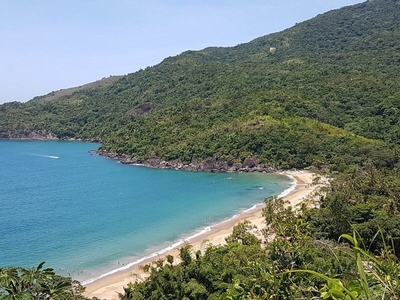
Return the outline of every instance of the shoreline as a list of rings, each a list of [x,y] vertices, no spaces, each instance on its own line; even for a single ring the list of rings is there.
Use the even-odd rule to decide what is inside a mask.
[[[225,244],[225,238],[230,235],[234,226],[245,220],[249,220],[260,230],[263,226],[262,210],[265,204],[257,204],[239,214],[212,226],[207,227],[184,240],[181,240],[166,248],[158,252],[137,260],[121,268],[109,272],[98,278],[82,283],[86,289],[84,294],[88,297],[96,297],[109,300],[118,299],[118,293],[123,293],[123,287],[137,279],[142,279],[146,277],[146,274],[139,270],[140,266],[150,263],[155,260],[171,255],[177,258],[179,254],[179,250],[180,246],[188,244],[192,245],[192,251],[203,250],[210,244],[215,245],[221,245]],[[313,173],[306,171],[288,171],[280,173],[293,179],[294,183],[290,188],[282,192],[279,196],[289,201],[290,205],[295,206],[304,198],[323,185],[320,184],[312,186]],[[261,238],[260,231],[256,235]]]
[[[217,223],[212,224],[204,227],[200,227],[191,232],[190,235],[183,235],[178,239],[173,242],[170,246],[166,247],[154,252],[144,254],[140,257],[116,269],[111,270],[96,277],[84,280],[81,283],[84,285],[89,285],[94,282],[103,278],[125,270],[130,269],[142,265],[146,262],[154,260],[164,256],[165,253],[171,251],[179,249],[183,246],[187,244],[192,244],[193,239],[201,238],[202,236],[207,237],[211,231],[213,233],[214,228],[222,226],[226,223],[237,222],[242,220],[242,216],[246,214],[250,214],[254,211],[256,211],[264,206],[264,202],[260,202],[253,205],[249,208],[247,208],[239,212],[228,218],[222,220]],[[297,184],[297,180],[292,176],[287,174],[276,173],[280,175],[285,175],[292,180],[291,186],[283,191],[278,197],[284,197],[291,193],[295,188]]]
[[[202,159],[193,159],[189,162],[184,162],[180,160],[173,160],[167,161],[163,159],[156,157],[144,159],[140,159],[127,154],[120,154],[101,149],[89,151],[90,154],[97,155],[110,159],[116,160],[123,164],[132,165],[139,165],[151,168],[164,169],[168,169],[190,171],[228,173],[247,173],[251,172],[266,173],[275,173],[279,172],[277,169],[271,166],[260,163],[256,157],[251,157],[247,158],[241,163],[235,163],[227,161],[217,156],[209,157]]]

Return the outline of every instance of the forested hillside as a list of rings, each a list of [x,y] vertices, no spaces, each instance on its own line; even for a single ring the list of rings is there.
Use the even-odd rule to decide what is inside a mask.
[[[102,150],[128,155],[139,160],[159,158],[163,160],[187,163],[212,158],[230,165],[242,163],[249,159],[274,168],[311,167],[316,173],[329,172],[330,185],[323,189],[309,206],[305,204],[296,212],[285,206],[281,199],[267,199],[264,214],[266,222],[265,235],[274,234],[276,238],[266,246],[250,234],[251,226],[247,222],[235,229],[226,246],[210,247],[203,253],[191,253],[190,247],[181,248],[181,264],[175,265],[172,257],[145,267],[150,274],[149,280],[130,284],[120,299],[400,299],[399,255],[400,243],[400,0],[371,0],[360,4],[328,12],[283,31],[258,38],[250,42],[227,48],[209,48],[199,51],[189,51],[166,59],[158,65],[125,76],[107,85],[78,90],[50,101],[33,100],[26,103],[8,103],[0,106],[0,138],[44,137],[48,138],[102,140]]]
[[[249,157],[255,157],[267,165],[284,168],[331,164],[337,167],[344,154],[348,154],[351,164],[356,163],[372,153],[382,153],[383,142],[400,144],[400,91],[400,31],[398,19],[400,8],[399,2],[392,0],[376,0],[329,12],[281,32],[258,38],[248,43],[229,48],[209,48],[199,51],[187,51],[175,57],[168,58],[158,65],[125,76],[116,82],[103,86],[80,90],[51,101],[31,101],[27,103],[8,103],[0,106],[0,136],[4,138],[29,136],[31,132],[62,138],[98,139],[104,141],[103,149],[128,154],[140,159],[158,157],[167,160],[180,160],[184,162],[215,156],[230,163],[241,162]]]

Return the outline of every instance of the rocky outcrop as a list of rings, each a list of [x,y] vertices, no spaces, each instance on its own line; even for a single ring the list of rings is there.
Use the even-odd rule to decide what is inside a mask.
[[[29,131],[11,132],[13,133],[7,132],[0,132],[0,140],[44,140],[42,141],[49,140],[58,140],[77,141],[81,141],[95,143],[101,143],[103,142],[99,139],[91,138],[93,139],[71,138],[67,137],[61,138],[59,138],[51,133],[43,130],[38,130],[40,131]]]
[[[155,108],[155,104],[151,102],[147,102],[149,103],[143,103],[138,105],[133,109],[130,110],[126,113],[129,115],[136,116],[140,116],[148,113]]]
[[[8,132],[0,133],[0,139],[15,139],[44,140],[58,140],[58,138],[51,133],[43,130],[38,130],[40,131],[23,131],[10,133]]]
[[[124,164],[141,165],[152,168],[169,169],[192,171],[219,172],[226,172],[230,173],[237,172],[267,172],[269,173],[278,171],[275,168],[258,163],[260,162],[255,158],[248,158],[242,163],[232,163],[222,160],[217,157],[209,157],[203,160],[194,159],[189,163],[185,163],[178,160],[168,161],[158,158],[153,158],[142,160],[130,156],[126,154],[120,154],[103,150],[94,150],[90,151],[91,154],[98,155],[117,160]]]

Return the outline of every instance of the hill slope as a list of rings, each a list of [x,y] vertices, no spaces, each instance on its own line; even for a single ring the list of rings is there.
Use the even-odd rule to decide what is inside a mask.
[[[187,51],[175,57],[168,58],[158,65],[125,76],[112,84],[87,90],[79,90],[63,97],[63,101],[10,103],[0,106],[0,138],[21,137],[37,132],[63,138],[101,139],[105,150],[128,154],[141,160],[155,157],[167,160],[178,160],[186,163],[212,157],[230,164],[243,162],[250,157],[268,165],[278,167],[304,167],[310,165],[322,166],[328,164],[338,169],[342,165],[357,164],[371,156],[384,155],[383,161],[390,161],[394,155],[385,143],[400,144],[400,51],[400,2],[393,0],[375,0],[329,12],[281,32],[258,38],[248,43],[228,48],[209,48],[199,51]]]
[[[104,78],[81,86],[69,88],[51,92],[46,95],[34,97],[30,102],[37,102],[56,101],[60,101],[64,99],[71,99],[74,93],[79,92],[91,90],[91,89],[103,87],[114,83],[118,80],[124,76],[109,76],[111,77]]]

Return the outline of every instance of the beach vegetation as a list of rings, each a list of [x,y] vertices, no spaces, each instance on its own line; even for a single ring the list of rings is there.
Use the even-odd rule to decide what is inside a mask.
[[[84,289],[79,282],[67,277],[63,277],[56,274],[52,268],[44,268],[44,261],[36,267],[29,268],[13,267],[4,267],[0,268],[0,299],[21,300],[41,299],[68,300],[83,300],[88,299],[83,296]]]

